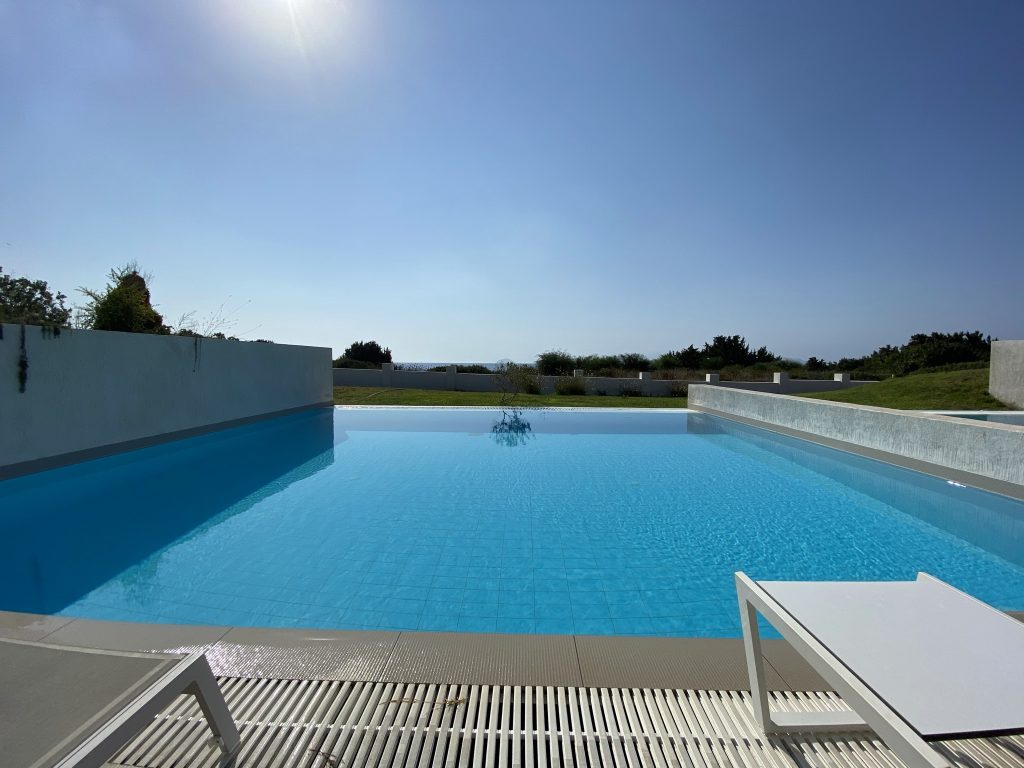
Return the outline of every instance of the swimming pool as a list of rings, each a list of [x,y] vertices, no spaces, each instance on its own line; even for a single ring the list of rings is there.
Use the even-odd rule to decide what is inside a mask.
[[[311,411],[0,482],[0,609],[137,621],[293,627],[703,636],[740,635],[732,575],[738,569],[762,579],[908,579],[923,569],[1004,609],[1024,609],[1024,503],[711,416],[691,412],[386,408],[336,408]]]
[[[965,411],[933,411],[933,413],[966,419],[987,421],[1015,425],[1024,425],[1024,412],[1016,411],[1008,411],[1004,412],[994,411],[977,412]]]

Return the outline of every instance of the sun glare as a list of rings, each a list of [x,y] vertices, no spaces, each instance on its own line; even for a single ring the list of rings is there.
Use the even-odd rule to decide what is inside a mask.
[[[309,66],[314,61],[318,66],[329,64],[330,60],[345,52],[344,38],[349,24],[348,4],[334,0],[227,0],[221,4],[224,25],[230,30],[229,44],[248,57],[254,56],[273,66],[281,66],[292,60]]]

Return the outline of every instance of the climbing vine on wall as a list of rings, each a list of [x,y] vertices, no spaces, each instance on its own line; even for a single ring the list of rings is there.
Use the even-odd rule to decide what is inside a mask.
[[[26,346],[26,335],[25,324],[20,325],[20,352],[17,367],[17,373],[19,388],[19,393],[24,393],[26,389],[28,370],[29,365],[28,360]]]

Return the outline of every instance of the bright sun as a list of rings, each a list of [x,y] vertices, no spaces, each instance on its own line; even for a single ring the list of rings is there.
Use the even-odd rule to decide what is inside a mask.
[[[349,47],[342,44],[345,31],[349,25],[349,5],[338,0],[223,0],[218,4],[224,13],[223,20],[230,29],[230,44],[250,56],[256,56],[272,66],[283,66],[290,60],[308,64],[314,59],[331,59]]]

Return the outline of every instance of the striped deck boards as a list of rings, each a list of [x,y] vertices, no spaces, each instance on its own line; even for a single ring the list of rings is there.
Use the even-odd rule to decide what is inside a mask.
[[[747,692],[533,686],[412,684],[220,677],[220,684],[241,732],[243,746],[233,765],[239,768],[423,768],[428,765],[449,768],[759,768],[898,768],[903,764],[871,733],[764,738],[756,732]],[[194,698],[183,696],[114,757],[108,765],[138,768],[217,767],[220,758]],[[962,768],[1011,768],[1024,766],[1024,737],[1006,737],[998,739],[948,742],[940,747],[949,760]],[[779,709],[815,711],[845,709],[835,693],[772,693]]]

